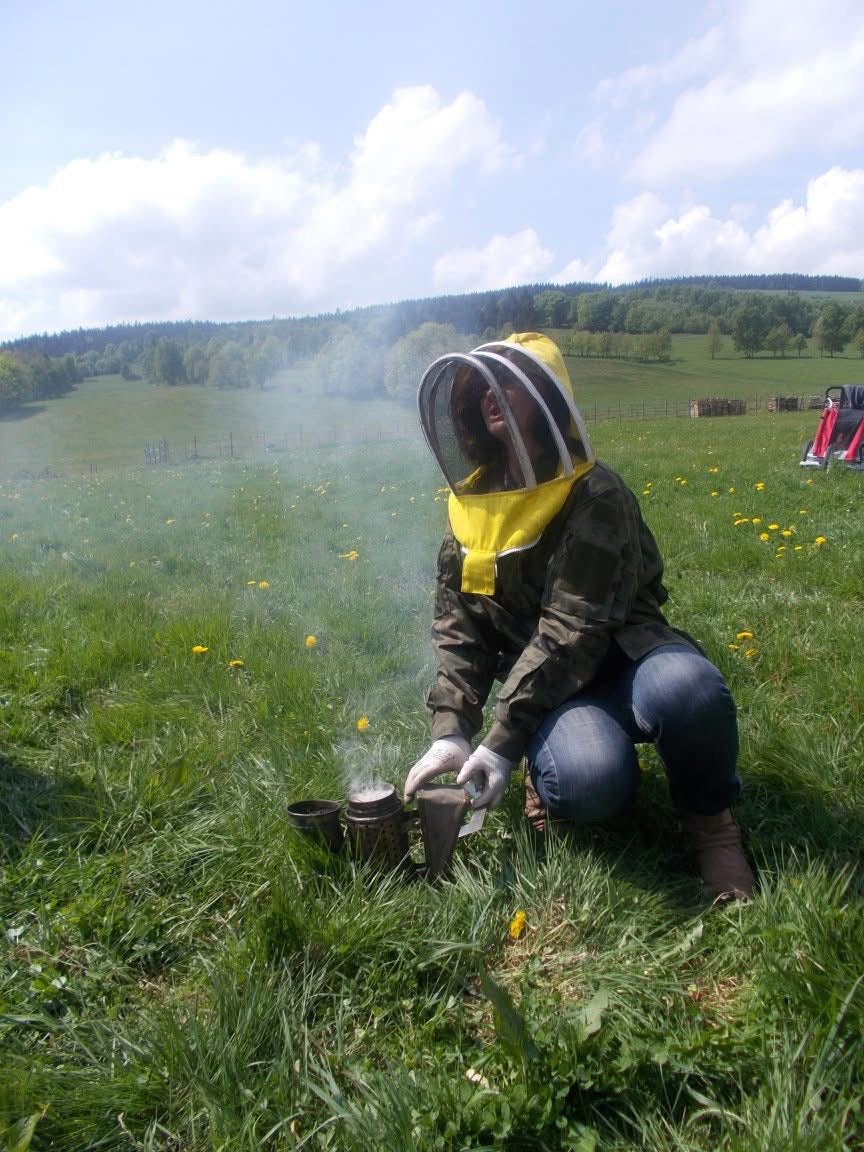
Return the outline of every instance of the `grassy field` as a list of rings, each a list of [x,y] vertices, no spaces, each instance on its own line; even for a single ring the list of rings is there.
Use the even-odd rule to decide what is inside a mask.
[[[418,438],[414,409],[382,400],[360,403],[337,397],[322,397],[299,368],[280,373],[264,391],[241,392],[193,386],[156,387],[145,381],[125,381],[116,376],[89,379],[64,399],[24,407],[14,419],[0,420],[0,478],[22,472],[38,475],[46,469],[65,473],[136,468],[145,463],[145,448],[165,439],[172,463],[185,462],[188,457],[262,459],[268,444],[290,450],[330,443],[366,442],[395,437]],[[864,361],[857,355],[826,357],[810,354],[780,358],[763,355],[749,359],[733,353],[729,337],[719,357],[711,360],[704,336],[675,336],[671,364],[569,357],[568,365],[583,413],[588,420],[674,413],[686,415],[690,400],[713,395],[741,399],[764,408],[768,397],[822,395],[827,386],[864,381]],[[807,418],[806,427],[812,437],[819,413]],[[551,333],[564,340],[568,331]]]
[[[818,412],[703,420],[602,421],[591,427],[599,452],[635,489],[666,556],[671,620],[697,635],[728,678],[739,706],[745,795],[738,811],[761,881],[750,905],[707,909],[652,749],[644,749],[642,798],[632,818],[538,844],[526,831],[516,784],[479,834],[459,846],[453,879],[437,887],[380,876],[317,852],[288,828],[284,808],[294,798],[344,795],[349,780],[371,775],[398,785],[429,739],[421,696],[432,674],[428,635],[435,554],[445,515],[438,477],[418,438],[140,467],[142,439],[279,430],[285,397],[275,390],[251,397],[140,387],[133,405],[117,381],[97,381],[27,419],[4,425],[0,492],[0,1131],[11,1149],[225,1150],[518,1149],[832,1152],[864,1147],[864,887],[860,865],[864,818],[864,661],[862,474],[799,469],[800,444],[816,430]],[[396,409],[314,409],[308,400],[294,410],[303,426],[393,427]],[[583,391],[636,390],[643,368],[577,362],[573,375]],[[812,360],[816,386],[854,378],[858,362]],[[685,360],[652,374],[659,395],[685,384]],[[773,373],[765,388],[781,391],[781,362],[735,362],[735,372]],[[718,363],[716,394],[732,395],[733,379]],[[527,927],[514,941],[508,927],[522,910]]]

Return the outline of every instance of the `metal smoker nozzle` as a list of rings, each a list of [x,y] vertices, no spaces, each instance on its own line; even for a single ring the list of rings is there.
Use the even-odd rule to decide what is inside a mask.
[[[485,817],[485,810],[478,811],[468,823],[464,823],[464,816],[471,806],[471,795],[462,787],[443,784],[430,784],[417,791],[416,800],[425,852],[427,876],[432,879],[447,874],[457,841],[462,836],[479,829]]]

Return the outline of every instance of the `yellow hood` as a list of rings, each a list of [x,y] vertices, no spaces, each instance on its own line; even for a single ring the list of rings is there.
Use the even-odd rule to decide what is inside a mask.
[[[467,353],[440,357],[426,370],[417,395],[423,432],[451,488],[448,507],[451,528],[464,553],[462,591],[494,595],[497,556],[533,546],[563,506],[575,482],[593,466],[594,455],[573,396],[572,386],[562,354],[554,342],[539,332],[516,333],[504,341],[488,342]],[[502,481],[502,437],[507,440],[507,467]],[[498,425],[486,407],[487,401],[498,414]],[[518,488],[511,484],[512,469],[516,471]]]

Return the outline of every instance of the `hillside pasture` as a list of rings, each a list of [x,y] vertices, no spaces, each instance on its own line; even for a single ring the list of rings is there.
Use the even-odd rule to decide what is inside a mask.
[[[145,380],[125,381],[118,376],[89,378],[62,399],[25,407],[0,423],[0,477],[22,471],[37,475],[48,469],[63,474],[140,467],[148,446],[167,441],[170,463],[184,463],[190,456],[260,458],[270,448],[284,452],[330,444],[419,438],[413,405],[398,405],[385,397],[357,402],[348,397],[324,395],[314,371],[299,367],[277,373],[265,389],[234,390],[190,385],[158,387]],[[678,414],[686,418],[691,400],[714,396],[746,400],[750,408],[764,407],[770,395],[821,396],[827,386],[864,381],[864,361],[858,356],[791,355],[784,358],[761,355],[748,359],[733,352],[727,336],[720,355],[711,360],[705,336],[674,336],[671,362],[665,363],[574,357],[567,361],[579,405],[588,421]],[[805,421],[811,436],[819,413]],[[550,333],[563,342],[569,329]]]
[[[452,879],[437,886],[399,881],[318,851],[289,828],[284,809],[293,798],[344,797],[349,780],[375,778],[399,785],[428,740],[422,694],[433,672],[428,640],[435,555],[446,512],[438,475],[416,432],[401,439],[142,467],[140,441],[165,435],[174,441],[228,426],[274,435],[285,396],[154,389],[98,380],[4,434],[0,508],[0,1042],[0,1128],[11,1148],[223,1151],[526,1149],[850,1152],[864,1146],[864,890],[859,862],[864,831],[864,661],[862,475],[836,467],[824,472],[798,468],[801,443],[817,426],[818,412],[697,420],[598,421],[590,426],[599,454],[631,483],[666,556],[670,620],[695,634],[728,678],[739,708],[745,793],[738,811],[761,882],[751,904],[707,908],[652,749],[642,749],[643,790],[636,812],[614,824],[536,842],[522,821],[518,780],[479,834],[460,844]],[[677,366],[571,364],[579,394],[637,395],[643,377],[672,390]],[[777,390],[793,363],[735,362]],[[293,420],[325,426],[310,397],[291,409]],[[393,422],[405,410],[379,408],[376,420]],[[718,366],[716,393],[734,386]],[[372,411],[356,405],[354,427]]]

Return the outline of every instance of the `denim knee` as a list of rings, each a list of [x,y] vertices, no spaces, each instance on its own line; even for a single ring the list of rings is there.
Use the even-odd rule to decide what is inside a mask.
[[[553,725],[552,732],[539,732],[529,747],[529,767],[535,788],[541,801],[554,815],[580,823],[600,822],[612,817],[632,804],[638,792],[640,777],[636,751],[631,741],[619,738],[617,733],[605,733],[606,738],[567,740],[564,732],[555,730]]]

